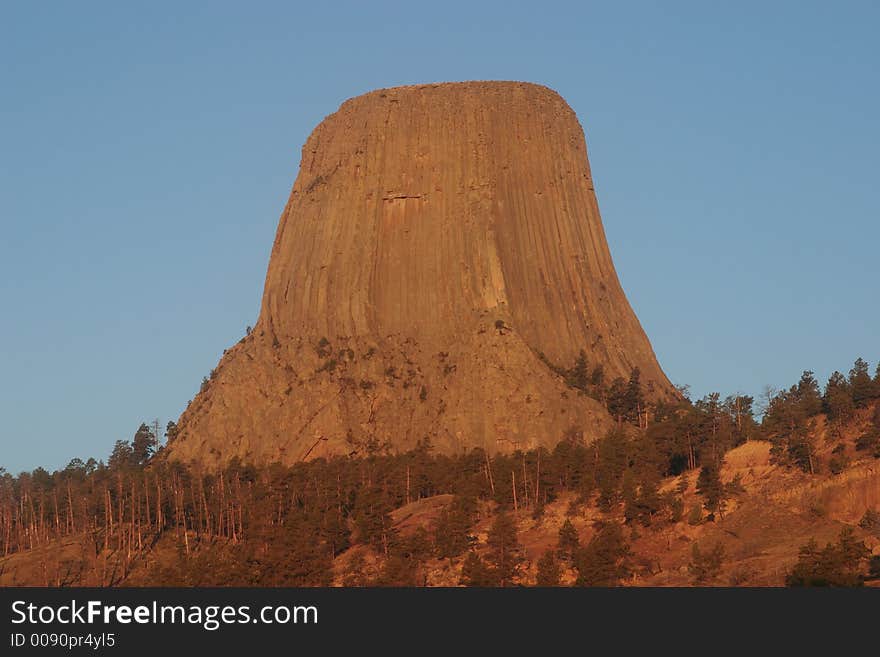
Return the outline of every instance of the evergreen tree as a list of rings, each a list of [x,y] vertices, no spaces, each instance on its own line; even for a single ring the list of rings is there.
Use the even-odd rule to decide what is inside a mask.
[[[805,371],[798,385],[794,386],[787,392],[780,392],[772,399],[762,424],[766,436],[772,441],[771,456],[774,462],[798,467],[814,475],[816,468],[814,438],[814,431],[809,420],[812,414],[821,410],[817,397],[817,388],[812,372]],[[839,383],[846,384],[840,375],[832,375],[823,403],[827,412],[830,398],[833,406],[841,399],[835,386]],[[848,393],[844,393],[847,403],[851,404]]]
[[[816,542],[812,540],[800,549],[799,560],[786,578],[786,585],[796,587],[848,587],[861,586],[864,581],[864,562],[870,557],[870,552],[864,543],[855,539],[852,528],[848,527],[842,530],[836,544],[828,543],[825,548],[820,550]]]
[[[719,470],[714,464],[706,464],[701,469],[697,481],[697,493],[704,497],[704,505],[708,512],[712,514],[721,510],[721,506],[724,498],[724,487],[721,481]]]
[[[351,544],[351,529],[349,526],[348,520],[342,510],[337,508],[331,508],[322,513],[319,522],[319,526],[316,530],[321,538],[330,550],[332,556],[337,556],[347,549]]]
[[[605,402],[607,398],[607,394],[604,383],[605,379],[603,366],[599,363],[592,371],[590,378],[590,388],[592,396],[601,401]]]
[[[814,475],[816,471],[814,438],[809,429],[801,427],[788,437],[787,446],[787,457],[790,462],[799,467],[804,471]]]
[[[245,559],[249,563],[260,585],[285,587],[294,586],[327,586],[331,583],[333,574],[331,554],[328,548],[312,529],[312,523],[303,517],[279,527],[268,528],[263,537],[264,545],[262,550],[255,544],[248,544]]]
[[[439,558],[451,558],[461,555],[470,547],[472,540],[469,532],[476,512],[476,501],[473,497],[456,496],[450,505],[441,512],[434,525],[433,532],[436,553]]]
[[[874,383],[870,376],[868,363],[859,357],[855,362],[849,374],[849,381],[854,406],[861,408],[866,406],[874,397]]]
[[[867,452],[875,457],[880,458],[880,405],[877,405],[872,416],[871,424],[864,433],[857,440],[855,444],[856,449]]]
[[[682,497],[673,491],[670,491],[665,494],[665,505],[669,511],[669,521],[674,524],[675,523],[680,522],[684,514],[684,502]]]
[[[419,561],[412,552],[403,545],[393,547],[376,582],[377,586],[400,587],[413,587],[423,584],[419,576]]]
[[[351,558],[343,578],[343,585],[346,587],[364,587],[369,584],[369,580],[365,573],[366,563],[362,550],[358,550]]]
[[[626,523],[630,523],[635,520],[638,515],[638,509],[636,503],[637,489],[634,475],[631,469],[627,469],[623,474],[621,486],[621,495],[624,505],[624,518]]]
[[[108,466],[113,470],[118,470],[131,467],[134,462],[132,449],[130,443],[119,439],[115,444],[113,449],[108,459]]]
[[[854,406],[851,389],[848,380],[839,372],[835,371],[830,377],[825,389],[824,402],[824,406],[830,420],[842,421],[849,419],[853,412]]]
[[[173,442],[176,438],[179,432],[177,424],[173,421],[169,421],[166,426],[165,435],[167,443]]]
[[[873,509],[868,509],[859,522],[859,526],[870,534],[880,539],[880,511]]]
[[[612,522],[600,526],[598,531],[587,545],[577,553],[576,566],[578,573],[576,585],[581,586],[615,586],[628,572],[627,560],[630,554],[629,547],[626,542],[621,525]]]
[[[628,388],[627,384],[622,378],[618,377],[613,380],[608,392],[607,401],[607,407],[609,412],[617,421],[619,426],[626,419],[629,407],[628,404]]]
[[[484,587],[495,586],[495,579],[489,569],[477,553],[473,551],[469,551],[463,564],[460,579],[460,583],[469,587]]]
[[[497,514],[489,531],[487,539],[488,550],[488,558],[493,568],[498,585],[503,587],[512,583],[521,560],[518,553],[519,547],[517,536],[517,529],[515,520],[506,512]]]
[[[393,509],[389,499],[383,493],[382,489],[372,489],[363,492],[355,510],[355,523],[358,530],[358,538],[359,542],[370,544],[377,552],[387,555],[391,544],[396,535],[390,513]]]
[[[754,404],[754,397],[746,395],[733,395],[726,398],[724,404],[724,410],[730,416],[736,436],[735,444],[739,444],[749,440],[756,432],[756,425],[753,408]],[[819,394],[818,383],[816,383],[815,391],[819,406],[819,410],[821,410],[821,395]]]
[[[557,547],[560,555],[573,560],[580,546],[578,531],[571,522],[570,519],[566,519],[560,528],[558,535],[558,542]]]
[[[571,387],[579,390],[585,393],[589,391],[590,381],[590,372],[587,364],[585,351],[581,350],[573,368],[566,373],[566,383]]]
[[[804,371],[800,380],[796,387],[795,391],[794,400],[800,407],[799,411],[803,417],[808,418],[816,415],[822,412],[823,406],[822,397],[818,382],[815,377],[813,371]]]
[[[869,562],[869,571],[868,578],[872,580],[876,580],[880,579],[880,555],[872,556]]]
[[[388,587],[415,587],[425,584],[419,573],[418,562],[410,556],[394,549],[389,555],[384,564],[381,573],[375,582],[375,586]]]
[[[642,417],[645,405],[645,400],[640,381],[640,370],[636,367],[631,371],[631,375],[626,387],[624,409],[625,407],[625,418],[630,422],[640,427],[642,426]]]
[[[562,572],[553,550],[547,550],[539,560],[537,564],[537,586],[546,587],[554,587],[560,585]]]
[[[619,377],[613,380],[607,394],[606,405],[609,412],[617,421],[619,425],[626,421],[640,426],[642,425],[645,406],[645,400],[640,381],[640,372],[639,368],[633,368],[628,382]],[[594,372],[593,380],[597,379],[596,373]]]
[[[648,472],[643,476],[636,502],[636,512],[635,517],[639,523],[646,527],[650,526],[653,518],[662,508],[662,500],[659,491],[659,480],[652,472]]]
[[[152,429],[142,422],[135,434],[131,444],[131,457],[134,465],[146,463],[154,453],[157,445],[157,439]]]
[[[617,501],[623,475],[628,463],[628,444],[625,434],[620,431],[614,431],[600,439],[595,444],[596,459],[597,463],[595,474],[596,483],[599,490],[598,504],[600,509],[605,512],[609,511]]]

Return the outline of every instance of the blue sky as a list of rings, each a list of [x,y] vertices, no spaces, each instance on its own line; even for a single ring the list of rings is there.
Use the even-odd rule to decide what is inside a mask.
[[[764,385],[788,386],[808,367],[824,381],[833,369],[848,369],[859,354],[875,364],[880,355],[878,164],[880,100],[880,5],[873,2],[644,2],[470,2],[244,3],[4,3],[0,8],[0,428],[0,465],[10,470],[63,467],[73,456],[105,458],[116,439],[130,439],[141,420],[175,420],[222,352],[255,323],[274,230],[297,171],[301,145],[313,127],[348,98],[375,88],[411,83],[474,79],[513,79],[545,83],[566,97],[585,129],[602,216],[621,281],[669,377],[700,396],[711,391],[758,393]]]

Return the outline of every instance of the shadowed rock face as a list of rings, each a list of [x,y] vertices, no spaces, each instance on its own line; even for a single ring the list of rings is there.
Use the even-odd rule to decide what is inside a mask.
[[[538,356],[568,367],[583,349],[591,366],[601,364],[609,381],[638,367],[654,398],[674,395],[619,284],[605,239],[593,187],[583,133],[573,111],[557,93],[539,85],[510,82],[470,82],[403,87],[376,91],[347,101],[316,128],[304,146],[300,170],[278,228],[267,275],[260,317],[252,334],[225,354],[210,384],[183,413],[179,438],[169,448],[171,457],[219,463],[236,455],[250,461],[295,460],[378,448],[409,449],[424,437],[444,452],[479,446],[494,451],[554,444],[572,427],[591,439],[612,425],[602,404],[569,390]]]

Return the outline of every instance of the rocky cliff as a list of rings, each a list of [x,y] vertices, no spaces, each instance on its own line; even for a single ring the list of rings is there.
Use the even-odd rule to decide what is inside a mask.
[[[408,449],[427,438],[436,449],[451,452],[478,445],[492,451],[556,444],[568,430],[592,438],[613,424],[601,403],[568,388],[546,363],[570,366],[583,349],[591,366],[602,365],[607,381],[638,367],[652,397],[675,394],[620,286],[607,246],[591,178],[583,132],[573,111],[558,94],[542,86],[512,82],[469,82],[402,87],[371,92],[346,102],[315,129],[303,148],[300,170],[280,222],[269,263],[260,317],[253,331],[225,354],[207,385],[181,417],[179,435],[167,450],[171,458],[218,463],[235,456],[256,462],[297,460],[378,449]]]

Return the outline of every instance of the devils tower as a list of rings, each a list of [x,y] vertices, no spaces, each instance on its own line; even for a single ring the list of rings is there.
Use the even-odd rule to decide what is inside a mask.
[[[425,440],[444,453],[480,446],[492,452],[553,445],[573,430],[591,440],[614,424],[601,402],[571,390],[549,364],[570,367],[583,350],[591,367],[602,366],[607,382],[639,368],[643,384],[654,399],[675,394],[618,282],[601,222],[581,127],[573,111],[559,95],[544,86],[514,82],[465,82],[382,89],[348,100],[314,130],[303,148],[300,169],[278,227],[270,258],[259,320],[249,334],[229,350],[179,421],[179,433],[166,450],[171,458],[217,464],[234,457],[255,463],[296,461],[337,454],[363,454],[375,450],[408,450]]]

